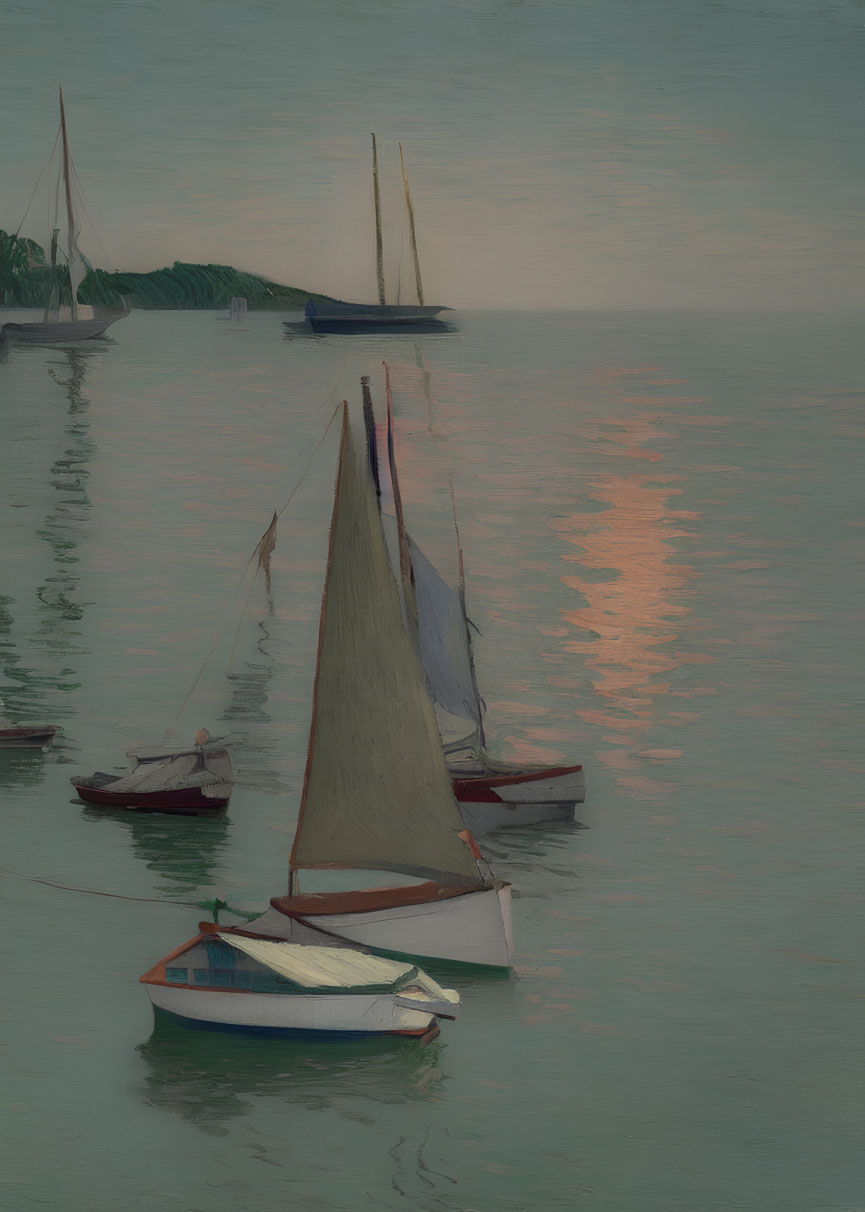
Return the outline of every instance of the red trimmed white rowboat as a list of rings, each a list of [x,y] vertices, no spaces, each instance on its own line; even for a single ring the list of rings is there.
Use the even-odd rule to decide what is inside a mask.
[[[501,828],[513,828],[558,821],[565,822],[574,820],[575,806],[585,800],[585,779],[581,765],[552,767],[527,771],[516,769],[511,774],[488,777],[460,777],[456,774],[457,762],[450,765],[454,789],[466,825],[475,835]]]
[[[484,750],[484,704],[476,681],[470,623],[466,612],[463,558],[454,511],[458,564],[458,588],[451,587],[407,532],[404,520],[395,454],[395,438],[389,372],[385,365],[385,385],[387,401],[387,477],[379,477],[377,445],[369,386],[364,382],[368,447],[374,477],[382,487],[382,501],[391,500],[394,514],[381,513],[381,525],[394,574],[400,587],[404,626],[420,654],[429,693],[432,698],[454,788],[465,824],[472,833],[480,834],[499,829],[573,820],[576,804],[585,800],[585,776],[581,765],[523,766],[498,761]]]

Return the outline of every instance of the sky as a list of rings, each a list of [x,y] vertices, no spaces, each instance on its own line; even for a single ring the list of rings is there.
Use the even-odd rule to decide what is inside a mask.
[[[0,228],[16,229],[57,132],[57,81],[64,86],[72,151],[94,229],[85,226],[80,245],[93,262],[112,269],[145,270],[180,261],[228,263],[297,286],[345,298],[375,299],[369,132],[376,131],[381,149],[387,280],[391,297],[412,302],[410,261],[401,210],[398,141],[402,141],[412,184],[427,302],[466,308],[755,308],[840,309],[865,306],[865,0],[314,0],[0,0]],[[40,194],[22,231],[44,243],[49,225]]]

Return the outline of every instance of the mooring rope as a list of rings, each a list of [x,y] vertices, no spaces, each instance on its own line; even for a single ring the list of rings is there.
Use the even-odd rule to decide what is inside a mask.
[[[133,896],[60,883],[43,877],[27,875],[0,866],[0,876],[16,878],[62,890],[114,899],[120,899],[131,902],[168,905],[209,910],[215,915],[222,909],[250,921],[260,914],[235,909],[226,902],[218,898],[209,901],[195,902],[182,901],[165,898],[154,898]]]

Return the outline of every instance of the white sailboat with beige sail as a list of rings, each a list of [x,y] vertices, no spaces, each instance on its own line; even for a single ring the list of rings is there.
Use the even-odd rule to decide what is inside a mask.
[[[295,838],[291,854],[289,895],[272,898],[270,909],[248,927],[267,937],[291,940],[294,926],[306,925],[389,954],[506,968],[511,964],[510,885],[493,877],[459,814],[417,652],[403,626],[400,598],[385,550],[376,493],[365,442],[351,424],[345,407],[321,616],[307,765]],[[351,891],[300,891],[300,874],[318,870],[397,873],[404,878],[393,887],[361,886]]]

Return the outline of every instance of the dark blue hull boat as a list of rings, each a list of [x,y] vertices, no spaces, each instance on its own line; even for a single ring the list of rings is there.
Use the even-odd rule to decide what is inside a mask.
[[[447,324],[436,318],[441,312],[451,310],[444,307],[413,305],[386,305],[318,302],[308,300],[305,310],[305,319],[315,331],[339,333],[374,332],[383,328],[415,331],[447,331]]]

